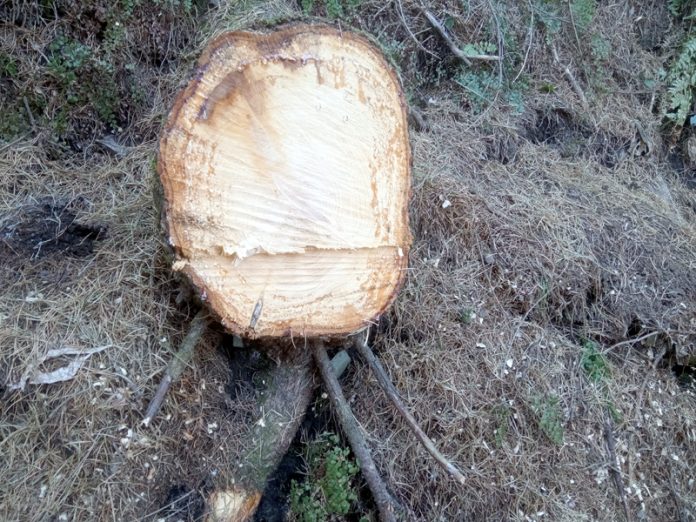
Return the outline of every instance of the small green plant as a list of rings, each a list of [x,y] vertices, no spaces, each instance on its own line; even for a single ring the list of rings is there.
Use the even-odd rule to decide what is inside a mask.
[[[532,408],[537,416],[539,427],[549,440],[558,445],[562,445],[564,440],[563,415],[560,406],[558,397],[552,395],[537,398],[533,401]]]
[[[28,123],[24,108],[18,101],[14,106],[2,107],[2,117],[0,117],[0,140],[10,141],[30,130],[29,121]]]
[[[560,33],[563,28],[564,20],[571,19],[576,31],[581,33],[589,28],[596,13],[597,4],[597,0],[571,0],[568,2],[563,2],[559,0],[538,0],[534,5],[535,13],[541,24],[546,29],[547,37]]]
[[[593,34],[590,40],[591,50],[592,56],[595,60],[604,61],[608,60],[611,55],[611,49],[612,51],[611,43],[599,34]]]
[[[13,57],[5,53],[0,52],[0,77],[16,78],[18,74],[17,62]]]
[[[590,25],[595,15],[597,6],[597,0],[574,0],[569,2],[570,12],[577,29],[582,32],[586,30]]]
[[[607,399],[604,404],[607,411],[615,424],[621,424],[624,419],[621,411],[617,409],[613,402]]]
[[[668,8],[671,14],[676,17],[683,17],[686,19],[691,19],[696,18],[696,7],[693,0],[667,0]]]
[[[544,29],[547,35],[547,38],[560,32],[562,27],[562,16],[560,12],[560,3],[549,0],[540,0],[534,4],[534,10],[537,17]]]
[[[315,0],[300,0],[300,6],[304,14],[310,14],[311,12],[314,8],[315,4]]]
[[[90,48],[78,42],[61,35],[55,38],[49,46],[49,53],[48,70],[64,88],[71,89],[77,80],[79,72],[86,66],[92,55]],[[78,101],[74,100],[68,99],[68,101]]]
[[[467,56],[473,56],[491,54],[497,53],[497,46],[493,43],[483,41],[485,42],[472,43],[468,43],[464,45],[461,49],[463,53]]]
[[[323,5],[327,17],[334,19],[343,18],[349,10],[357,8],[362,2],[362,0],[300,0],[300,6],[304,14],[311,14],[316,5]]]
[[[459,322],[465,325],[470,324],[472,321],[474,317],[474,310],[471,308],[466,307],[461,310],[459,314]]]
[[[296,520],[303,522],[318,522],[330,520],[335,520],[348,514],[353,504],[357,499],[357,493],[353,481],[358,472],[358,467],[350,456],[350,450],[342,445],[337,435],[333,434],[324,434],[315,441],[310,443],[306,457],[308,466],[307,479],[303,482],[292,481],[290,495],[290,509]]]
[[[341,18],[344,14],[343,6],[340,0],[325,0],[325,4],[327,15],[331,18]]]
[[[664,118],[681,130],[690,112],[696,88],[696,31],[691,31],[685,40],[677,57],[670,66],[666,76],[667,90],[666,99],[664,103]]]
[[[600,351],[598,351],[596,343],[585,339],[582,346],[583,350],[582,353],[581,364],[584,371],[590,380],[594,382],[599,382],[609,376],[610,370],[608,363]]]
[[[511,416],[511,409],[505,404],[494,406],[493,412],[495,429],[494,427],[494,439],[497,447],[501,447],[507,436],[509,424],[509,420]]]
[[[69,106],[84,104],[90,104],[100,119],[112,129],[116,127],[116,116],[119,100],[119,94],[118,87],[114,79],[114,67],[108,60],[97,58],[89,47],[81,43],[61,35],[55,38],[48,47],[49,53],[48,70],[55,80],[60,93]],[[57,127],[67,128],[67,123],[62,123]]]
[[[696,29],[693,23],[696,18],[696,0],[668,0],[668,8],[671,14],[685,26],[685,35],[676,58],[671,63],[664,76],[667,89],[662,102],[662,113],[665,121],[671,124],[678,134],[681,130],[690,114],[696,92]]]
[[[472,70],[463,67],[461,72],[454,77],[454,81],[464,89],[463,93],[474,112],[479,113],[486,109],[498,98],[512,108],[515,114],[521,114],[524,110],[524,104],[523,91],[528,87],[524,81],[518,81],[514,85],[504,81],[502,83],[498,74],[486,69]]]

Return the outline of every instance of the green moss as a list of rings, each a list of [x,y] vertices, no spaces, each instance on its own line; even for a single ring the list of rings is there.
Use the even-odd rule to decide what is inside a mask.
[[[30,124],[24,108],[20,102],[8,108],[4,108],[0,117],[0,139],[7,141],[11,141],[20,136],[30,131]]]
[[[505,404],[494,407],[493,411],[494,439],[497,447],[501,447],[507,436],[509,427],[509,420],[511,416],[511,409]]]
[[[18,66],[16,60],[11,56],[5,53],[0,52],[0,77],[17,78],[18,74]]]

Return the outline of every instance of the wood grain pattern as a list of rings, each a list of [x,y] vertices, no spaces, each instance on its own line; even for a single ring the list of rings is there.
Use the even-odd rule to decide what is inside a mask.
[[[324,25],[292,25],[268,34],[239,32],[226,34],[215,40],[201,58],[196,76],[177,100],[163,134],[160,147],[159,172],[164,187],[169,238],[179,257],[174,267],[188,275],[228,329],[251,337],[291,335],[338,335],[355,331],[378,316],[392,301],[404,275],[411,238],[407,210],[410,187],[410,154],[405,104],[397,76],[378,51],[362,37]]]

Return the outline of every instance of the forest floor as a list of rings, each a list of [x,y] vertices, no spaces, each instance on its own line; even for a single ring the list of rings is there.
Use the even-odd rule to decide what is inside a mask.
[[[410,217],[414,239],[407,282],[395,304],[375,330],[374,347],[409,408],[442,452],[465,472],[465,485],[449,480],[423,450],[382,394],[367,367],[356,358],[341,381],[389,488],[418,520],[696,520],[696,141],[689,127],[665,123],[669,70],[692,23],[671,14],[665,1],[435,0],[196,1],[190,0],[11,1],[0,4],[0,483],[0,520],[200,520],[207,495],[240,464],[238,446],[254,426],[255,368],[266,363],[259,344],[238,348],[233,337],[211,330],[181,381],[173,386],[157,420],[147,428],[140,421],[162,373],[197,310],[181,282],[173,277],[153,195],[159,133],[177,92],[186,84],[205,42],[226,29],[260,29],[290,20],[321,19],[370,35],[399,71],[411,110],[413,189]],[[284,478],[272,483],[259,520],[303,519],[303,513],[288,512],[289,476],[301,480],[316,431],[335,430],[318,393],[312,427],[298,441]],[[464,55],[494,55],[498,60],[458,59],[425,17],[426,8],[441,22]],[[356,477],[352,485],[359,493],[347,518],[375,517],[365,486]],[[73,370],[57,383],[36,383],[73,362]]]

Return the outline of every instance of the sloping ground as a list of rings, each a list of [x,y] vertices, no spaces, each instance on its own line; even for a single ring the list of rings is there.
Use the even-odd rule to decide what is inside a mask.
[[[380,469],[399,498],[419,520],[619,520],[626,507],[632,519],[692,520],[696,503],[696,404],[692,377],[696,348],[696,198],[680,150],[661,133],[658,106],[663,86],[649,82],[670,56],[678,34],[661,2],[621,3],[591,10],[553,11],[553,2],[475,2],[429,5],[462,46],[477,43],[476,53],[495,54],[504,45],[503,69],[494,62],[460,65],[414,4],[303,2],[308,15],[332,14],[374,36],[399,66],[415,115],[413,123],[414,181],[411,219],[415,240],[407,283],[393,309],[378,326],[375,347],[408,405],[441,450],[466,472],[467,484],[455,485],[429,459],[387,403],[364,366],[355,365],[343,385],[371,443]],[[194,312],[170,273],[152,195],[157,132],[178,84],[182,85],[204,38],[219,31],[303,14],[297,4],[253,4],[212,8],[204,15],[187,14],[175,25],[177,11],[140,12],[139,20],[160,20],[149,41],[127,24],[126,39],[111,57],[146,87],[143,97],[133,97],[113,86],[126,100],[114,111],[118,146],[102,138],[109,126],[89,94],[72,108],[64,135],[55,127],[61,84],[54,76],[70,72],[75,47],[64,43],[44,81],[42,108],[5,64],[3,110],[19,99],[15,134],[0,146],[0,275],[4,293],[0,305],[0,383],[9,389],[51,349],[102,347],[70,381],[5,392],[0,397],[0,518],[4,520],[105,520],[196,519],[202,513],[204,497],[237,461],[255,419],[252,389],[235,385],[257,362],[237,362],[233,373],[212,332],[180,384],[173,387],[157,422],[147,430],[138,423],[162,371]],[[58,28],[80,40],[83,22],[105,16],[96,2],[94,11],[43,13],[46,23],[33,26],[7,7],[3,13],[23,30],[4,25],[3,50],[22,72],[46,66],[31,44],[50,52],[50,34]],[[119,62],[140,38],[133,68]],[[45,373],[69,362],[64,358],[38,367]]]

